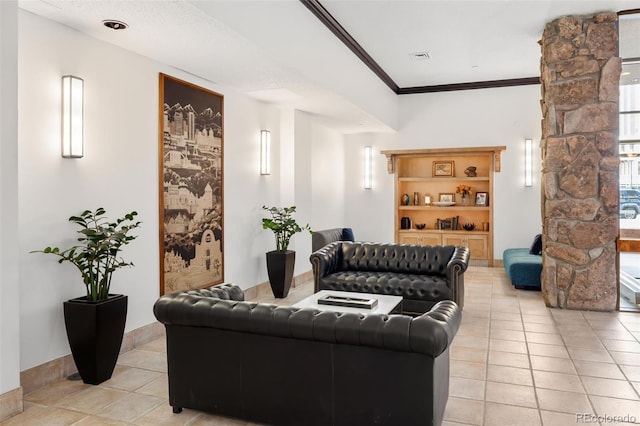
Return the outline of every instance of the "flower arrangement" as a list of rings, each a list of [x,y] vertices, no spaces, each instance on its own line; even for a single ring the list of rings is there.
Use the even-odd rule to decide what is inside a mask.
[[[472,193],[471,187],[469,185],[461,184],[456,187],[456,193],[460,194],[464,197],[468,196],[466,195],[471,195]]]

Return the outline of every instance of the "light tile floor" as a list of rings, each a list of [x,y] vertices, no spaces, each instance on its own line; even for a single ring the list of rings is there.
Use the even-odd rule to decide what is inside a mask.
[[[605,313],[549,309],[545,307],[540,292],[516,290],[511,286],[502,268],[470,267],[465,275],[466,295],[462,323],[451,349],[450,393],[444,425],[478,425],[493,426],[522,425],[620,424],[640,421],[640,313]],[[98,386],[86,385],[80,382],[63,380],[25,395],[25,412],[1,423],[7,425],[252,425],[246,422],[185,409],[180,415],[173,414],[167,400],[166,350],[163,338],[121,355],[112,379]],[[261,302],[292,304],[312,293],[311,283],[306,283],[291,290],[288,298],[279,300],[267,295],[254,299]],[[602,416],[599,420],[588,416]]]

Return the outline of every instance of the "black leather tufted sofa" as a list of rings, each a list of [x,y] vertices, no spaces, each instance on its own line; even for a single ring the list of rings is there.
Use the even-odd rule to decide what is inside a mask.
[[[310,259],[313,268],[314,280],[314,290],[334,290],[403,296],[403,313],[425,313],[437,302],[443,300],[454,300],[462,310],[464,302],[464,274],[468,265],[470,253],[468,248],[453,246],[436,246],[350,242],[334,242],[311,254]]]
[[[154,304],[154,315],[166,326],[169,391],[169,402],[176,414],[185,408],[208,411],[261,423],[281,425],[440,425],[448,397],[449,379],[449,346],[460,325],[461,313],[454,301],[439,302],[430,312],[415,318],[404,315],[392,315],[339,313],[246,302],[239,287],[228,284],[207,289],[164,295]]]

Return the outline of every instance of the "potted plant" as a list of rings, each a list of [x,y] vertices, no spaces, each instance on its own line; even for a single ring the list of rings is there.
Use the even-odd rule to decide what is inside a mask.
[[[287,296],[290,288],[293,276],[295,263],[295,251],[288,250],[289,241],[293,235],[304,230],[312,232],[308,224],[300,226],[293,217],[296,210],[295,206],[281,208],[262,206],[264,210],[268,211],[271,217],[262,219],[263,229],[269,229],[273,231],[276,239],[276,250],[272,251],[266,253],[267,265],[269,280],[273,293],[276,298],[283,298]]]
[[[34,252],[52,254],[59,257],[58,263],[70,262],[80,271],[86,290],[85,295],[64,302],[64,313],[67,335],[74,360],[80,376],[85,383],[98,384],[110,378],[115,367],[124,334],[127,310],[127,296],[109,293],[113,272],[122,267],[133,266],[133,262],[127,262],[118,256],[123,246],[128,244],[137,237],[129,234],[134,229],[140,227],[141,222],[134,220],[138,213],[133,211],[111,223],[105,216],[106,212],[104,208],[99,208],[94,211],[86,210],[78,216],[71,216],[68,220],[80,226],[78,244],[64,250],[54,247],[49,247]]]

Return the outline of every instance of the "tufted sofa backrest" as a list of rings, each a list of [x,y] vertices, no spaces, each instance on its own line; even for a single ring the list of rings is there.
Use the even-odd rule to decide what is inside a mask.
[[[342,242],[341,250],[342,256],[340,270],[404,273],[423,273],[427,272],[433,275],[446,276],[446,268],[455,250],[455,246],[435,246],[417,245],[352,242]]]
[[[376,347],[393,350],[422,353],[436,357],[447,349],[459,327],[461,316],[458,306],[452,301],[439,302],[431,311],[415,318],[404,315],[386,315],[374,314],[368,315],[304,309],[240,301],[243,297],[241,289],[233,284],[228,284],[236,288],[227,288],[222,291],[231,298],[224,300],[210,295],[216,291],[216,287],[200,290],[168,294],[159,298],[154,305],[154,314],[158,320],[168,326],[173,325],[203,327],[212,327],[220,329],[281,337]]]
[[[312,253],[331,243],[338,241],[354,241],[354,236],[352,228],[334,228],[323,230],[313,231],[312,238]]]
[[[244,292],[239,286],[229,283],[221,284],[207,288],[183,291],[182,293],[199,297],[212,297],[224,300],[244,301]]]

